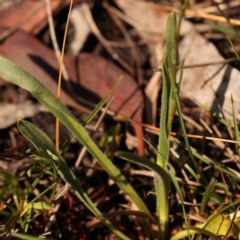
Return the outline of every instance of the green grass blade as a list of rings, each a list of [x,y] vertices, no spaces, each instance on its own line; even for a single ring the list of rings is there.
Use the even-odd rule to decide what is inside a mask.
[[[185,222],[187,225],[187,217],[184,205],[184,201],[179,185],[174,174],[172,170],[170,169],[168,172],[175,187],[179,195],[182,205],[183,213]],[[157,153],[157,151],[152,144],[148,142],[148,141],[144,139],[147,144]]]
[[[222,169],[223,173],[227,174],[227,175],[236,180],[240,182],[240,178],[235,174],[232,172],[226,169],[225,168],[220,168],[218,164],[211,161],[207,158],[203,156],[194,150],[192,150],[192,154],[197,158],[203,162],[208,165],[210,165],[215,169],[220,170]],[[179,139],[172,137],[173,140],[177,143],[182,146],[187,150],[188,150],[184,144],[179,141]]]
[[[188,223],[187,218],[187,216],[184,205],[184,201],[179,185],[173,172],[171,169],[171,167],[168,172],[175,187],[175,188],[177,191],[179,195],[181,202],[183,211],[184,219],[186,224]],[[147,144],[157,153],[157,149],[155,149],[153,145],[145,139],[144,139]]]
[[[186,229],[188,230],[184,230],[180,231],[170,238],[170,240],[179,240],[184,239],[188,236],[190,235],[190,236],[197,233],[197,232],[196,230]]]
[[[214,239],[215,240],[220,240],[222,239],[215,234],[209,231],[202,228],[197,227],[189,225],[184,225],[184,229],[185,228],[189,230],[193,230],[197,232],[198,233],[200,233],[208,236]]]
[[[59,174],[63,179],[66,182],[74,189],[76,195],[85,205],[95,216],[102,216],[101,213],[88,196],[84,191],[78,181],[74,174],[61,156],[56,150],[54,145],[50,138],[42,131],[33,124],[27,121],[19,120],[18,123],[18,127],[21,132],[36,148],[36,149],[46,151],[46,154],[49,154],[49,158],[54,155],[54,159],[52,160],[55,164],[59,172]],[[122,232],[115,228],[110,221],[106,220],[102,220],[105,225],[118,236],[124,239],[130,239],[125,236]]]
[[[172,79],[170,77],[171,84],[174,90],[173,91],[173,95],[175,100],[176,106],[177,111],[181,129],[182,131],[185,144],[186,148],[189,153],[191,159],[194,165],[197,172],[200,176],[204,186],[206,187],[208,186],[208,182],[203,173],[199,167],[195,159],[193,152],[189,143],[185,128],[184,121],[182,115],[179,99],[177,94],[178,90],[176,87],[176,86]],[[219,201],[223,200],[221,198],[218,194],[214,193],[214,197],[218,199]]]
[[[44,236],[38,236],[25,233],[10,233],[9,235],[13,237],[14,237],[25,240],[55,240],[52,238],[48,238]]]
[[[157,216],[159,216],[159,223],[161,236],[162,236],[161,239],[163,239],[162,237],[166,237],[167,230],[168,226],[168,195],[170,187],[170,178],[167,172],[161,167],[157,164],[147,159],[128,152],[118,151],[120,152],[115,153],[116,156],[120,158],[128,161],[145,167],[153,171],[154,173],[154,179],[156,192],[157,206]]]
[[[188,139],[186,135],[186,132],[180,108],[180,104],[178,99],[176,95],[177,101],[176,99],[177,105],[178,113],[180,124],[180,126],[182,130],[185,142],[185,147],[186,149],[189,153],[194,165],[196,169],[196,170],[201,177],[203,186],[205,186],[205,189],[208,185],[208,183],[202,171],[200,170],[198,165],[195,159],[196,154],[197,155],[199,159],[203,159],[205,160],[205,158],[204,158],[194,151],[193,152],[188,141]],[[222,202],[222,198],[216,193],[214,192],[213,194],[216,199],[220,202]],[[214,166],[220,170],[219,165],[218,167],[214,165]],[[179,144],[181,142],[175,139]],[[211,163],[208,161],[206,161],[209,165]],[[233,175],[235,174],[230,174]],[[230,172],[229,170],[228,172]]]
[[[169,152],[169,143],[167,127],[168,117],[168,89],[167,91],[168,85],[167,75],[164,64],[163,65],[163,84],[162,89],[163,87],[162,94],[162,99],[160,119],[160,131],[159,136],[158,153],[157,162],[161,167],[166,168],[168,160]]]
[[[124,192],[128,195],[141,211],[149,213],[148,209],[133,187],[128,183],[126,179],[111,161],[107,158],[90,137],[84,127],[76,120],[68,109],[49,91],[35,78],[30,74],[17,65],[6,59],[0,56],[0,76],[6,80],[17,85],[22,88],[27,90],[42,104],[50,110],[76,137],[87,149],[91,153],[93,157],[97,159],[99,163],[104,169],[108,173]]]
[[[169,16],[167,22],[166,41],[167,49],[165,54],[164,61],[162,69],[163,79],[162,95],[161,104],[160,127],[159,141],[158,148],[158,153],[159,151],[157,163],[166,170],[167,166],[169,153],[169,133],[171,129],[172,121],[175,110],[175,105],[172,93],[172,87],[170,83],[170,77],[176,84],[176,74],[177,52],[177,25],[175,13],[172,12]]]
[[[38,202],[29,203],[23,207],[25,208],[23,209],[33,209],[31,208],[43,211],[44,210],[50,210],[48,211],[52,210],[52,206],[46,203],[47,202],[40,201]]]
[[[206,189],[203,197],[202,200],[200,207],[200,213],[202,216],[204,212],[208,202],[211,196],[212,192],[213,191],[215,187],[215,183],[211,184],[209,184]]]
[[[163,80],[162,93],[161,105],[160,126],[159,140],[158,147],[157,164],[163,169],[167,172],[167,166],[169,158],[170,143],[169,139],[170,135],[169,134],[171,130],[173,117],[175,112],[175,101],[173,97],[173,89],[171,81],[176,84],[176,68],[178,51],[177,47],[178,47],[177,25],[176,16],[173,11],[169,16],[167,21],[166,40],[166,51],[163,64],[162,71]],[[166,239],[168,232],[168,200],[169,188],[165,188],[162,186],[162,182],[167,180],[164,179],[164,175],[159,178],[159,176],[155,174],[154,178],[157,196],[156,198],[157,204],[157,215],[161,231],[161,239]]]
[[[232,112],[234,127],[233,125],[234,131],[235,140],[238,142],[239,140],[239,133],[237,121],[235,110],[233,98],[231,95],[232,108]],[[240,144],[236,144],[237,153],[239,157],[240,160]]]
[[[198,174],[200,175],[203,184],[206,188],[208,186],[208,182],[203,173],[199,167],[197,163],[190,145],[188,139],[186,132],[186,131],[183,118],[182,115],[179,99],[177,94],[178,90],[176,87],[175,83],[173,82],[171,78],[170,77],[171,84],[174,90],[173,91],[173,95],[175,100],[177,112],[178,112],[178,116],[180,124],[181,131],[182,131],[185,144],[185,146],[188,152]],[[222,200],[220,196],[218,194],[214,192],[214,197],[220,201],[221,202]]]
[[[112,87],[109,91],[104,98],[101,99],[101,100],[96,106],[93,110],[85,120],[83,124],[84,126],[90,122],[91,122],[91,121],[102,108],[108,99],[109,97],[117,87],[122,79],[122,77],[120,77]]]
[[[178,20],[177,31],[177,35],[178,39],[180,35],[180,30],[182,19],[184,16],[185,11],[188,7],[189,3],[189,0],[185,0],[181,6],[179,8]]]
[[[178,91],[178,95],[179,93],[180,87],[182,82],[183,76],[183,72],[185,60],[182,60],[180,64],[180,69],[179,80],[177,84]]]
[[[177,192],[180,198],[182,207],[183,213],[185,224],[189,223],[188,222],[187,216],[184,205],[184,201],[181,190],[178,183],[174,173],[171,168],[169,171],[169,174]],[[189,240],[190,240],[190,233],[188,233],[188,236]]]
[[[38,194],[40,195],[38,195],[34,198],[26,205],[24,206],[27,206],[29,204],[33,204],[35,202],[48,191],[55,187],[57,184],[55,181],[53,184],[46,189],[40,193]]]
[[[196,180],[198,181],[199,179],[197,175],[193,169],[187,164],[184,164],[184,166],[188,171],[195,179]]]
[[[216,187],[222,188],[225,192],[226,196],[226,199],[230,202],[228,203],[232,203],[232,196],[230,192],[229,191],[227,183],[225,181],[223,182],[218,182],[216,183]],[[234,181],[231,179],[230,179],[229,178],[230,182]],[[235,209],[232,209],[232,211],[235,211]]]
[[[237,50],[234,45],[230,38],[229,37],[226,31],[225,30],[224,26],[222,24],[222,28],[231,46],[232,47],[235,54],[238,60],[240,61],[240,58],[238,54]]]
[[[195,99],[196,103],[200,105],[199,106],[206,110],[207,112],[211,113],[211,114],[217,121],[221,123],[228,128],[233,130],[233,128],[230,123],[229,124],[226,120],[219,116],[220,115],[215,112],[211,110],[211,109],[204,105],[202,103]]]
[[[232,28],[233,27],[228,27],[224,26],[224,31],[222,27],[223,26],[221,26],[217,24],[210,24],[209,26],[214,30],[219,32],[222,33],[228,33],[226,34],[231,35],[240,36],[240,31]]]
[[[184,228],[186,228],[186,230],[181,231],[176,234],[169,239],[172,240],[178,240],[183,239],[188,236],[191,235],[202,233],[202,234],[206,233],[206,235],[210,235],[209,234],[214,236],[213,240],[214,239],[220,239],[220,240],[222,239],[218,237],[214,234],[208,231],[203,229],[204,225],[204,224],[199,225],[195,226],[191,226],[186,224],[185,223]]]
[[[109,91],[103,99],[101,99],[101,100],[91,112],[85,120],[82,125],[84,126],[91,122],[94,117],[99,113],[111,94],[113,93],[113,92],[119,84],[122,78],[123,77],[120,77]],[[64,144],[61,148],[60,153],[61,154],[69,145],[75,137],[75,135],[72,135]]]
[[[201,177],[201,178],[205,185],[208,185],[208,183],[205,177],[199,167],[195,159],[190,146],[187,135],[181,110],[179,99],[177,94],[178,90],[175,85],[175,84],[171,79],[171,84],[174,89],[173,92],[174,98],[176,103],[176,107],[178,114],[179,121],[185,144],[188,151],[191,159],[196,169],[196,170]]]

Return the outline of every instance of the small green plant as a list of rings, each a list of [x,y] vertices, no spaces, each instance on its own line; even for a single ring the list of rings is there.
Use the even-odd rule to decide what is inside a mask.
[[[169,172],[172,177],[173,175],[168,169],[168,159],[170,146],[169,141],[172,120],[175,110],[176,101],[174,93],[178,91],[176,80],[177,46],[177,40],[178,38],[176,17],[174,13],[171,13],[168,20],[167,27],[167,49],[164,60],[163,67],[163,84],[162,101],[160,125],[161,128],[159,140],[158,155],[157,163],[150,162],[146,159],[127,153],[118,153],[117,155],[136,163],[147,167],[154,171],[155,176],[154,178],[157,196],[157,217],[159,228],[160,239],[164,239],[168,238],[168,195],[170,187],[170,179]],[[15,64],[7,60],[0,56],[0,75],[5,79],[29,91],[41,103],[49,109],[72,133],[88,150],[98,161],[99,163],[119,186],[132,200],[138,206],[139,210],[143,212],[147,215],[150,212],[133,187],[127,181],[121,173],[96,145],[90,137],[85,129],[72,115],[68,109],[47,90],[39,81]],[[55,149],[54,145],[48,136],[30,122],[19,120],[18,127],[24,136],[32,142],[36,149],[33,153],[41,158],[41,161],[47,161],[51,160],[50,164],[53,171],[52,177],[56,177],[56,169],[62,179],[74,189],[76,195],[95,216],[101,217],[103,215],[93,203],[82,188],[60,154]],[[103,223],[107,226],[118,236],[122,239],[130,239],[116,228],[109,220],[103,219]],[[146,222],[153,239],[154,236],[148,220],[146,218]],[[33,166],[29,173],[33,170],[43,170],[38,166]],[[45,169],[49,175],[49,169]],[[178,186],[176,181],[173,182]]]
[[[115,155],[123,159],[145,167],[154,172],[154,179],[156,194],[156,216],[158,228],[157,237],[153,232],[150,222],[153,218],[145,204],[136,191],[112,162],[99,148],[90,137],[82,124],[78,122],[67,108],[35,78],[15,64],[0,56],[0,76],[9,81],[29,91],[41,103],[49,109],[71,132],[77,139],[81,142],[115,182],[131,199],[139,209],[138,216],[144,217],[152,239],[169,240],[169,217],[168,200],[171,182],[176,189],[182,203],[183,213],[185,220],[184,230],[171,237],[171,240],[183,239],[197,233],[197,240],[201,233],[216,239],[220,239],[219,235],[231,236],[239,239],[240,228],[239,211],[235,207],[240,201],[232,202],[226,184],[216,183],[209,183],[200,169],[196,160],[197,159],[219,171],[236,181],[240,181],[239,177],[227,169],[209,160],[192,149],[189,144],[182,116],[178,95],[183,69],[183,61],[181,65],[181,72],[179,82],[176,78],[176,71],[179,33],[181,18],[188,2],[187,0],[181,10],[177,22],[175,13],[171,13],[167,22],[166,51],[162,67],[163,83],[161,106],[159,141],[158,148],[156,149],[157,157],[156,162],[130,153],[118,151]],[[44,212],[52,209],[52,204],[59,175],[73,189],[76,195],[94,215],[98,217],[107,227],[121,239],[130,239],[109,220],[103,217],[102,212],[97,208],[79,183],[76,177],[69,167],[48,136],[29,121],[19,120],[17,125],[22,134],[36,147],[28,152],[38,158],[31,160],[32,166],[27,173],[29,177],[34,172],[38,172],[38,178],[31,184],[25,184],[25,188],[21,187],[16,177],[4,170],[0,170],[0,180],[2,184],[0,195],[0,201],[4,202],[5,209],[0,211],[0,214],[6,218],[5,226],[0,226],[1,237],[8,235],[22,239],[48,239],[41,236],[32,236],[27,233],[34,211]],[[221,209],[216,213],[210,215],[205,223],[194,226],[188,225],[181,191],[175,176],[169,164],[170,140],[174,141],[185,148],[188,152],[194,166],[193,168],[188,164],[183,165],[187,172],[203,187],[200,214],[204,213],[209,199],[217,203],[224,202],[215,189],[219,187],[225,190],[229,204]],[[184,143],[170,136],[173,117],[176,110],[177,110]],[[33,199],[29,199],[29,194],[45,176],[53,183],[38,196]],[[233,110],[234,128],[223,119],[218,117],[219,122],[225,125],[234,132],[236,141],[239,141],[239,132],[237,126],[236,115]],[[109,93],[84,122],[88,124],[106,101],[110,93]],[[14,205],[3,200],[5,195],[13,195]],[[17,223],[21,227],[21,233],[12,233],[12,231]],[[42,195],[49,193],[49,199],[48,204],[40,199]],[[103,140],[103,146],[107,146],[108,138],[113,138],[118,131]],[[240,157],[239,145],[236,145],[237,149]],[[226,216],[222,213],[226,211],[230,212]],[[187,186],[191,189],[195,190],[194,186]],[[110,92],[116,88],[116,84]],[[112,157],[112,151],[108,155]]]
[[[168,162],[170,146],[170,134],[173,116],[174,116],[176,103],[174,96],[174,92],[178,92],[178,87],[176,81],[177,48],[177,39],[178,39],[176,15],[172,12],[169,16],[167,23],[166,48],[167,49],[165,55],[162,70],[163,68],[163,85],[161,107],[160,124],[160,128],[159,141],[157,153],[157,163],[153,163],[147,159],[135,156],[132,154],[120,152],[116,155],[124,159],[144,166],[150,169],[154,172],[154,180],[156,192],[156,209],[158,224],[159,225],[160,239],[168,239],[168,223],[169,219],[168,206],[168,198],[170,187],[170,179],[168,167]]]
[[[44,191],[34,198],[30,200],[29,195],[36,186],[39,181],[43,175],[48,174],[53,175],[51,171],[47,170],[47,168],[45,172],[42,168],[37,169],[34,166],[32,170],[37,170],[41,172],[40,176],[30,185],[28,182],[25,182],[25,186],[23,189],[20,185],[16,177],[10,173],[4,170],[0,170],[0,181],[3,185],[1,188],[0,202],[4,202],[5,208],[4,210],[0,210],[0,215],[6,219],[5,223],[0,229],[0,236],[5,237],[9,235],[13,236],[12,230],[13,230],[16,224],[19,224],[20,228],[23,232],[27,232],[30,224],[33,220],[33,214],[35,211],[42,212],[51,210],[52,206],[44,201],[41,200],[41,197],[56,186],[56,182],[54,183]],[[13,205],[10,203],[4,201],[4,197],[12,194],[12,198],[15,204]],[[26,239],[24,236],[22,239]],[[19,236],[21,239],[21,234]],[[31,172],[31,169],[28,171]]]
[[[34,77],[12,62],[0,56],[0,76],[6,80],[15,84],[29,91],[35,98],[52,112],[72,133],[87,149],[105,170],[115,182],[132,200],[141,211],[149,214],[149,210],[134,188],[130,185],[122,174],[116,167],[104,154],[94,142],[88,134],[84,127],[80,124],[66,107]],[[26,121],[20,120],[18,123],[18,127],[24,136],[31,141],[38,151],[44,151],[41,153],[47,154],[52,156],[54,160],[53,162],[61,178],[73,188],[76,195],[95,216],[101,217],[102,214],[94,204],[82,188],[75,176],[59,153],[55,149],[54,145],[47,135],[31,123]],[[102,222],[121,239],[130,239],[116,228],[109,220],[103,219]],[[147,220],[146,220],[149,227],[149,231],[152,232]],[[90,116],[87,121],[92,118]]]

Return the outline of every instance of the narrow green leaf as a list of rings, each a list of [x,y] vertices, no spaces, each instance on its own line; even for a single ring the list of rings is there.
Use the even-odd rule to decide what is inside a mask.
[[[177,38],[177,25],[176,16],[174,12],[171,12],[169,16],[167,21],[166,38],[166,48],[167,48],[165,57],[165,61],[167,65],[167,67],[169,67],[173,78],[177,77],[176,76],[176,71],[177,57],[177,45],[178,47]]]
[[[228,33],[226,34],[231,35],[240,36],[240,31],[232,28],[233,27],[230,27],[224,26],[224,31],[222,27],[223,26],[221,26],[217,24],[210,24],[209,26],[214,30],[219,32],[222,33]]]
[[[183,77],[183,73],[184,65],[185,60],[182,60],[180,64],[180,71],[179,80],[177,84],[178,94],[179,94],[180,87],[182,82]]]
[[[200,213],[202,216],[204,212],[208,202],[211,196],[212,192],[213,191],[215,187],[215,183],[211,184],[209,184],[206,189],[203,197],[202,200],[200,207]]]
[[[173,94],[176,104],[177,111],[181,129],[186,147],[187,148],[192,161],[198,173],[201,177],[201,178],[205,185],[208,185],[208,183],[205,177],[199,167],[195,159],[190,146],[187,135],[181,110],[179,99],[177,94],[178,90],[175,85],[175,84],[171,79],[171,84],[174,89]]]
[[[78,122],[67,108],[49,91],[35,78],[30,74],[23,70],[22,68],[8,60],[0,56],[0,76],[6,80],[15,84],[19,86],[24,89],[28,90],[35,98],[52,112],[76,137],[87,149],[91,153],[93,157],[97,159],[99,163],[104,169],[113,179],[126,194],[130,196],[133,201],[138,207],[142,211],[149,213],[148,209],[133,187],[128,183],[126,179],[121,173],[114,165],[103,153],[94,142],[90,137],[84,127]],[[55,152],[53,150],[48,148],[49,152]]]
[[[39,210],[51,210],[52,208],[53,207],[45,202],[41,201],[37,202],[29,203],[23,208],[28,209],[29,207],[29,209],[31,208]]]
[[[181,131],[182,131],[185,144],[185,146],[188,152],[197,172],[201,177],[202,178],[200,178],[203,184],[203,186],[207,187],[208,186],[208,182],[206,178],[203,173],[199,167],[195,158],[191,147],[189,143],[183,118],[180,105],[179,99],[177,94],[178,90],[176,87],[175,83],[170,79],[172,87],[173,87],[173,95],[175,100],[177,112],[178,112],[178,117],[180,125]],[[214,197],[220,201],[221,203],[222,199],[219,194],[218,194],[214,192]]]
[[[31,167],[27,172],[28,176],[31,177],[32,172],[41,172],[39,173],[43,172],[48,175],[51,176],[53,175],[53,172],[51,170],[43,168],[39,166],[33,166],[35,167]]]
[[[221,117],[215,112],[211,110],[211,109],[204,105],[196,99],[195,100],[195,101],[197,104],[208,112],[211,113],[211,114],[217,121],[221,123],[228,128],[233,130],[233,126],[232,128],[231,124]]]
[[[161,217],[160,218],[159,222],[161,234],[166,233],[167,228],[168,224],[168,195],[170,187],[170,178],[167,172],[161,167],[157,164],[145,158],[128,152],[119,151],[115,153],[116,156],[122,159],[145,167],[153,171],[154,173],[154,179],[157,199],[157,215]]]
[[[162,167],[166,169],[168,161],[169,151],[169,133],[171,129],[172,122],[173,116],[175,112],[175,104],[172,93],[173,88],[170,83],[170,79],[176,83],[176,74],[177,52],[177,28],[176,17],[174,11],[168,16],[166,35],[166,47],[167,49],[165,55],[162,69],[163,79],[162,93],[161,106],[160,125],[160,129],[158,149],[159,154],[158,155],[157,163]]]
[[[215,234],[209,231],[208,230],[193,226],[188,225],[184,225],[183,227],[189,230],[193,230],[197,232],[195,233],[200,233],[208,236],[213,238],[215,240],[220,240],[222,239]]]
[[[119,84],[122,79],[122,76],[121,76],[112,87],[109,91],[104,98],[101,99],[101,100],[96,106],[86,119],[85,118],[84,125],[85,125],[89,123],[96,115],[99,111],[101,111],[102,108],[108,99],[111,94],[112,94]]]
[[[180,198],[183,212],[185,223],[186,225],[188,222],[187,215],[185,210],[184,203],[184,199],[182,195],[182,193],[176,178],[174,173],[171,168],[169,171],[169,174],[177,192]],[[190,232],[188,235],[189,240],[190,240]]]
[[[208,165],[210,165],[215,169],[220,170],[222,169],[223,173],[227,174],[227,175],[236,180],[240,182],[240,178],[237,175],[230,171],[224,168],[223,168],[220,169],[219,165],[216,163],[215,163],[206,157],[205,157],[194,150],[192,150],[192,154],[197,158],[203,162]],[[174,141],[175,142],[182,146],[188,151],[188,150],[184,144],[178,139],[173,137],[171,137]],[[218,199],[219,204],[221,201],[219,203],[219,201]]]
[[[198,181],[199,179],[196,173],[188,164],[184,164],[184,166],[188,171],[195,179],[196,180]]]
[[[40,236],[24,233],[10,233],[11,236],[21,239],[26,240],[55,240],[52,238],[48,238],[44,236]]]
[[[167,166],[169,159],[170,142],[169,140],[173,117],[175,112],[175,101],[173,97],[173,90],[175,90],[170,82],[174,82],[176,85],[176,67],[178,55],[178,47],[177,24],[175,12],[171,12],[169,16],[167,21],[166,38],[166,51],[165,55],[162,70],[163,83],[162,90],[161,107],[160,124],[160,128],[158,148],[157,163],[161,168],[167,171]],[[165,240],[168,236],[168,200],[169,188],[165,187],[163,183],[166,181],[170,184],[170,181],[166,179],[166,176],[154,173],[155,189],[156,187],[157,214],[158,220],[160,227],[160,238]],[[169,175],[165,172],[165,173],[169,179]]]
[[[84,191],[78,181],[74,174],[61,156],[56,150],[54,145],[50,138],[41,130],[31,123],[23,120],[18,120],[18,127],[22,134],[39,150],[45,150],[47,154],[52,153],[48,157],[55,155],[57,160],[53,160],[54,164],[56,164],[56,168],[59,170],[59,174],[63,179],[66,182],[74,189],[77,196],[94,215],[98,216],[102,216],[101,213],[88,196]],[[120,231],[113,226],[111,222],[107,220],[103,220],[103,223],[112,230],[115,234],[123,239],[129,239]]]
[[[84,126],[91,122],[93,118],[97,115],[107,101],[110,95],[112,94],[119,84],[122,78],[121,76],[112,87],[106,95],[95,107],[91,112],[87,118],[85,120],[83,124],[83,126]],[[74,133],[64,144],[59,152],[61,154],[69,145],[75,137]]]
[[[177,31],[177,35],[178,39],[180,35],[180,30],[182,19],[184,16],[185,11],[188,7],[189,3],[189,0],[185,0],[181,6],[179,8],[178,20]]]
[[[234,131],[235,140],[238,142],[239,140],[239,133],[237,120],[236,116],[234,103],[233,98],[231,95],[232,110],[233,119],[234,127],[233,125]],[[240,160],[240,144],[236,144],[236,147],[239,158]]]
[[[32,204],[36,203],[37,200],[47,192],[53,188],[56,187],[57,182],[55,182],[48,187],[48,188],[43,191],[42,190],[40,194],[39,194],[29,202],[26,206],[29,204],[29,208],[33,208],[30,206],[34,206]]]
[[[234,45],[230,38],[229,37],[226,31],[225,32],[225,27],[222,25],[221,25],[224,32],[233,50],[238,60],[240,61],[240,56],[238,54],[237,50]]]

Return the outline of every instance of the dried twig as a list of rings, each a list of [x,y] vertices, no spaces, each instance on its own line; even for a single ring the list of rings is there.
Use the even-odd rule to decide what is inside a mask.
[[[47,13],[48,19],[49,28],[50,32],[50,35],[52,42],[54,48],[55,54],[60,65],[61,59],[61,54],[57,40],[54,26],[52,13],[51,9],[51,5],[50,0],[45,0],[46,4]],[[63,63],[62,67],[62,71],[64,79],[67,81],[69,80],[69,77],[66,69],[64,63]]]
[[[93,19],[89,6],[87,3],[83,3],[82,6],[83,11],[87,21],[93,33],[98,39],[101,43],[116,61],[126,70],[131,74],[133,75],[134,73],[134,69],[133,69],[122,59],[121,59],[111,46],[108,43],[108,42],[101,33]]]

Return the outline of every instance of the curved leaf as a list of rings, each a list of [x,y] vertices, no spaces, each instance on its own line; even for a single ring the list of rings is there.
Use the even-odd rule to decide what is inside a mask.
[[[52,160],[58,169],[60,175],[63,179],[65,181],[74,189],[77,196],[85,205],[91,212],[97,216],[102,216],[102,214],[84,191],[78,181],[74,174],[61,156],[56,150],[54,145],[50,138],[41,130],[31,123],[23,120],[18,120],[18,127],[22,134],[39,150],[45,151],[50,157],[55,156],[55,160]],[[122,232],[115,228],[110,221],[103,219],[103,223],[111,229],[115,234],[123,239],[130,239],[125,236]]]
[[[166,224],[167,221],[168,223],[168,195],[170,187],[170,178],[167,172],[157,164],[149,160],[148,159],[128,152],[119,151],[115,153],[115,157],[116,156],[122,159],[145,167],[153,171],[154,173],[154,179],[156,191],[157,199],[156,198],[157,204],[157,213],[159,217],[159,223],[162,234],[166,229],[165,230]]]
[[[104,169],[113,179],[127,195],[129,195],[133,201],[138,207],[142,211],[149,213],[149,211],[145,204],[133,188],[127,181],[126,179],[121,173],[113,164],[103,153],[94,142],[90,137],[84,127],[80,124],[66,107],[48,90],[34,77],[30,74],[17,65],[6,59],[0,56],[0,76],[6,80],[17,85],[22,88],[28,90],[35,98],[52,112],[76,137],[87,149],[91,153],[93,157],[97,159],[99,163]],[[49,150],[53,152],[50,148]]]

